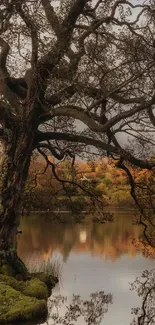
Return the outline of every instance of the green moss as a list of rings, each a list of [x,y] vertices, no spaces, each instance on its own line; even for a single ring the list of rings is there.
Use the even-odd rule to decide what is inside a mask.
[[[24,295],[32,297],[36,297],[38,299],[47,299],[48,297],[48,289],[45,283],[36,278],[30,280],[25,282],[25,287],[23,291],[22,291]]]
[[[3,282],[15,289],[17,291],[19,291],[26,296],[34,297],[38,299],[43,299],[47,300],[48,296],[48,289],[45,283],[36,278],[32,278],[26,281],[17,281],[15,278],[7,276],[1,275],[0,276],[0,282]]]
[[[58,284],[58,278],[54,276],[46,274],[46,273],[41,272],[39,273],[32,273],[31,276],[36,278],[45,283],[49,291],[51,291],[51,290],[56,284],[57,282]]]
[[[31,274],[25,273],[26,268],[23,263],[19,260],[17,261],[18,265],[14,266],[9,264],[8,260],[4,259],[0,259],[0,323],[15,323],[25,321],[32,321],[36,319],[40,320],[41,317],[45,321],[47,314],[47,299],[52,289],[58,280],[56,278],[49,275],[45,275],[44,273],[35,274]],[[17,271],[21,273],[16,273]]]
[[[47,304],[46,300],[38,300],[35,298],[26,296],[19,291],[16,291],[15,289],[3,282],[1,282],[0,285],[0,323],[4,323],[24,321],[33,320],[31,319],[37,318],[37,319],[44,316],[47,316]]]

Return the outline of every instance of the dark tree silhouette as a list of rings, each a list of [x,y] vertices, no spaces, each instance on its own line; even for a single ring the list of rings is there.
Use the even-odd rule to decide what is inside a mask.
[[[155,321],[155,269],[154,269],[150,271],[147,271],[149,270],[144,271],[141,277],[136,279],[134,283],[132,285],[132,290],[136,290],[138,294],[142,299],[142,304],[141,308],[133,308],[132,313],[136,315],[134,319],[132,324],[135,325],[154,325]]]
[[[0,251],[9,255],[10,247],[16,259],[15,234],[20,206],[28,173],[31,157],[34,150],[39,150],[48,163],[48,153],[59,159],[75,154],[91,146],[97,148],[102,155],[106,153],[122,159],[124,163],[128,162],[138,167],[151,169],[155,164],[147,158],[154,143],[153,136],[155,124],[154,110],[155,98],[154,88],[155,80],[154,29],[155,24],[154,7],[153,1],[147,1],[142,5],[123,0],[105,0],[101,1],[81,0],[63,0],[56,6],[55,1],[45,0],[38,1],[24,0],[5,0],[0,5],[0,111],[0,137],[3,147],[1,158],[0,187],[1,191],[0,204]],[[130,141],[127,146],[119,140],[122,133],[130,136]],[[77,124],[77,120],[83,122],[84,127],[80,130]]]
[[[99,325],[101,322],[104,316],[108,311],[108,307],[112,302],[112,295],[110,294],[105,294],[104,291],[101,291],[91,294],[89,300],[84,300],[78,295],[73,295],[72,302],[66,308],[66,310],[63,316],[62,316],[60,311],[62,306],[67,303],[67,298],[60,295],[55,297],[49,301],[49,314],[47,322],[47,324],[56,324],[60,323],[64,325],[68,325],[75,324],[81,316],[84,320],[86,324],[91,325]]]

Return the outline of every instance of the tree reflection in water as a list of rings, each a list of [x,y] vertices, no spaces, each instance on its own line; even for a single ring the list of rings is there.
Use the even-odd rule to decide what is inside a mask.
[[[65,307],[67,309],[66,310],[63,316],[60,316],[60,311],[63,306],[63,305],[67,305],[67,298],[60,295],[52,298],[49,301],[49,315],[46,324],[49,325],[61,324],[62,325],[72,325],[76,323],[80,317],[83,317],[84,322],[89,325],[99,325],[101,322],[103,318],[105,313],[107,313],[108,309],[108,305],[112,303],[112,295],[110,294],[105,294],[104,291],[99,291],[101,292],[94,293],[90,295],[90,299],[88,300],[84,300],[78,295],[73,295],[72,301],[69,305]]]
[[[131,287],[132,290],[136,290],[138,294],[142,299],[142,304],[141,308],[133,308],[132,311],[135,315],[135,317],[131,325],[154,325],[155,323],[155,269],[154,269],[150,271],[147,270],[143,272],[141,277],[136,279],[132,284]]]

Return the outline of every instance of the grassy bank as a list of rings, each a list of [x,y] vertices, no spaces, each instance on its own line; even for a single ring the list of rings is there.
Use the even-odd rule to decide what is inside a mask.
[[[57,281],[57,278],[51,275],[46,275],[43,273],[38,273],[34,274],[28,273],[26,277],[21,274],[14,274],[13,270],[9,264],[5,259],[1,259],[0,262],[0,324],[9,323],[19,323],[23,321],[37,321],[41,319],[45,321],[48,313],[47,306],[47,300],[51,292],[51,290],[55,285]]]

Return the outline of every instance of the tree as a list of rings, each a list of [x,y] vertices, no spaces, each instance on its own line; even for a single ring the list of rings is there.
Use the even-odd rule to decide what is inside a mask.
[[[155,271],[154,269],[149,271],[147,270],[143,272],[140,278],[137,278],[131,286],[131,290],[136,290],[138,294],[138,296],[142,298],[142,303],[141,307],[134,308],[133,307],[132,312],[135,316],[134,321],[133,319],[132,325],[153,325],[155,321]]]
[[[67,302],[67,297],[61,296],[62,295],[57,296],[52,299],[50,299],[49,309],[49,313],[47,321],[47,325],[50,323],[55,325],[55,322],[60,323],[66,325],[74,324],[79,320],[77,319],[82,318],[84,323],[87,324],[92,325],[90,324],[99,325],[103,320],[104,316],[108,311],[109,304],[112,304],[112,298],[113,298],[111,294],[105,294],[104,291],[99,291],[101,292],[96,292],[91,294],[89,300],[84,300],[78,295],[73,295],[71,302],[67,307],[63,316],[61,314],[61,309],[63,305]]]
[[[81,155],[90,151],[90,147],[96,147],[101,155],[107,154],[118,159],[123,163],[128,162],[142,168],[152,169],[155,163],[148,160],[146,146],[154,144],[153,136],[155,121],[153,110],[155,102],[154,84],[155,66],[154,40],[153,36],[155,26],[154,1],[147,1],[143,4],[134,4],[130,1],[120,0],[100,0],[96,1],[84,0],[61,0],[56,6],[54,1],[46,0],[37,1],[25,0],[5,0],[0,6],[0,16],[1,20],[0,33],[0,45],[1,49],[0,60],[0,121],[1,125],[0,136],[4,150],[1,161],[0,185],[1,189],[0,210],[0,250],[7,250],[14,245],[14,233],[17,226],[17,216],[20,210],[20,206],[32,154],[35,149],[41,154],[49,164],[48,155],[52,154],[56,159],[61,160],[67,156]],[[129,141],[123,144],[119,137],[122,132],[130,136]],[[83,121],[82,129],[77,125],[77,120]],[[51,164],[52,170],[55,171],[53,162]],[[133,148],[133,140],[137,144]]]

